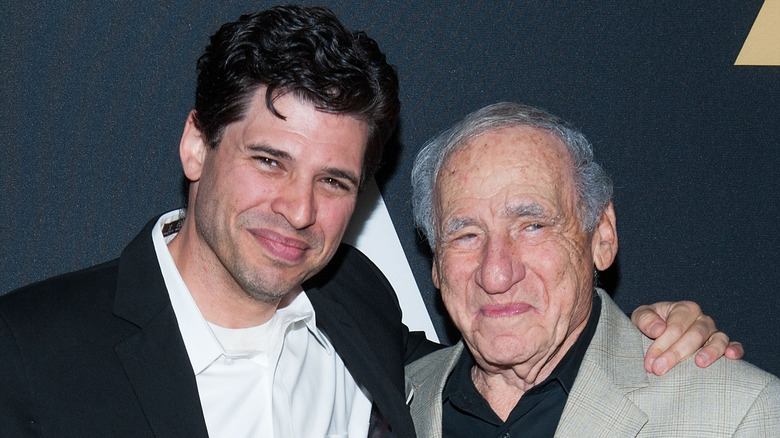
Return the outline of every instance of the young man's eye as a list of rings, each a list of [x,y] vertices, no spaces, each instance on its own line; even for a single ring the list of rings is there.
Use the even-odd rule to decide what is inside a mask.
[[[343,190],[347,190],[348,188],[347,186],[337,179],[330,177],[325,177],[327,178],[323,178],[323,182],[327,185],[336,189]]]
[[[257,156],[259,157],[254,158],[262,164],[269,166],[278,166],[279,164],[280,163],[276,160],[268,157],[262,156]]]

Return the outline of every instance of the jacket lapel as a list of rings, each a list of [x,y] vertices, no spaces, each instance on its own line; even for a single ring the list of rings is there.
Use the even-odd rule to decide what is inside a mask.
[[[114,314],[139,327],[135,333],[116,346],[115,350],[152,431],[156,437],[208,437],[195,378],[170,302],[151,239],[151,230],[157,220],[153,220],[127,247],[120,258]]]
[[[418,438],[442,438],[442,393],[445,385],[455,365],[463,352],[464,346],[462,341],[453,346],[432,353],[422,359],[407,366],[406,371],[414,386],[414,394],[411,409],[411,413],[414,420]]]
[[[406,403],[403,369],[408,339],[408,333],[401,321],[401,313],[394,292],[379,270],[366,257],[350,246],[342,244],[327,266],[303,285],[306,292],[315,310],[317,325],[329,338],[334,348],[355,380],[368,391],[379,414],[375,417],[384,419],[391,426],[393,435],[401,437],[414,437],[414,428]]]
[[[649,385],[646,372],[643,367],[643,338],[604,291],[597,290],[602,300],[602,309],[597,329],[582,363],[576,380],[568,399],[555,436],[600,436],[629,437],[636,436],[648,420],[648,416],[626,396],[631,392]]]
[[[371,355],[372,347],[352,315],[338,302],[328,298],[325,292],[319,288],[312,288],[305,291],[315,309],[317,325],[329,338],[333,346],[356,381],[367,389],[380,413],[391,425],[395,436],[409,436],[413,428],[410,416],[406,413],[405,396],[403,389],[393,383],[384,370]]]
[[[573,436],[625,437],[636,436],[648,420],[648,416],[628,398],[628,394],[649,384],[643,365],[644,351],[643,347],[644,339],[620,310],[603,291],[598,290],[602,300],[602,311],[597,329],[582,363],[555,434],[560,437]],[[419,438],[441,437],[441,395],[447,379],[464,348],[462,342],[455,346],[435,352],[421,360],[407,366],[406,371],[415,386],[415,393],[411,409]]]

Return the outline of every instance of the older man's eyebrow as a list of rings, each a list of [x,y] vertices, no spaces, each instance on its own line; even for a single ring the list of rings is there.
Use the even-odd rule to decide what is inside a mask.
[[[446,235],[454,233],[475,223],[475,219],[468,217],[453,217],[445,221],[442,227],[442,233]]]
[[[509,204],[503,207],[502,215],[506,217],[517,218],[532,218],[543,219],[548,217],[541,205],[537,203],[521,203],[519,204]],[[465,216],[458,216],[447,219],[442,225],[442,234],[448,234],[455,233],[469,226],[473,225],[478,221],[474,218]]]
[[[521,218],[528,217],[541,219],[547,217],[543,208],[539,203],[522,203],[518,204],[509,204],[504,207],[503,216]]]

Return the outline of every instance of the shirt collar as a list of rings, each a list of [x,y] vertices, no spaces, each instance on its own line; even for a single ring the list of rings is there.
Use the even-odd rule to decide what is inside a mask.
[[[152,231],[152,239],[160,267],[183,340],[195,374],[199,373],[206,368],[222,354],[222,349],[204,319],[181,276],[173,260],[167,245],[175,236],[179,228],[176,224],[185,217],[185,209],[172,211],[161,216]]]
[[[173,260],[167,245],[175,236],[186,213],[184,209],[169,212],[161,216],[152,230],[152,241],[175,315],[194,373],[199,374],[223,354],[224,350],[209,327],[191,295]],[[333,354],[332,346],[321,331],[316,326],[316,320],[313,306],[303,291],[287,306],[277,311],[272,319],[279,319],[275,322],[285,328],[296,321],[303,321],[308,330],[328,354]]]
[[[304,291],[298,294],[288,306],[277,310],[273,318],[280,318],[280,324],[283,328],[297,321],[302,321],[310,332],[329,355],[334,353],[331,344],[316,325],[316,315],[312,304]]]

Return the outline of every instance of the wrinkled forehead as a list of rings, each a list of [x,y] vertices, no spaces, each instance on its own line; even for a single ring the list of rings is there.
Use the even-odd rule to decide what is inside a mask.
[[[433,198],[434,219],[438,233],[468,223],[475,223],[489,218],[506,219],[536,217],[565,222],[577,219],[577,198],[571,157],[566,146],[557,136],[543,129],[524,126],[493,130],[471,139],[446,158],[438,174]]]
[[[447,191],[454,186],[467,192],[480,187],[493,185],[497,188],[514,185],[527,184],[540,187],[546,185],[559,187],[568,184],[573,185],[573,167],[570,155],[564,143],[555,135],[544,129],[528,126],[497,128],[470,139],[452,151],[444,160],[438,173],[435,188],[435,198],[440,199],[449,197]]]

